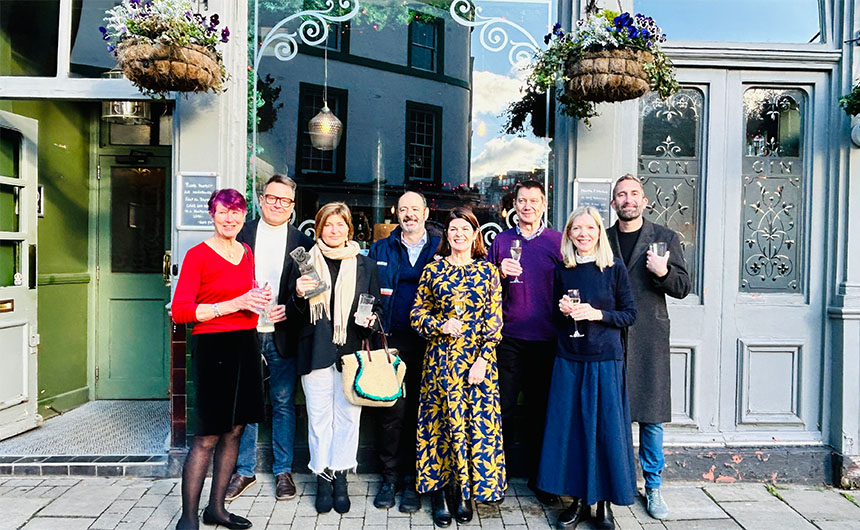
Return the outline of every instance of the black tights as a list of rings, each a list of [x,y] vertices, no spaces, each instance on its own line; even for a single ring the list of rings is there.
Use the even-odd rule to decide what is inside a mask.
[[[176,527],[182,529],[187,528],[196,529],[199,525],[198,514],[200,498],[210,462],[213,462],[213,475],[207,511],[217,519],[224,520],[230,519],[224,505],[227,486],[237,460],[240,441],[245,425],[235,425],[231,431],[220,435],[195,435],[183,467],[182,482],[182,514]]]

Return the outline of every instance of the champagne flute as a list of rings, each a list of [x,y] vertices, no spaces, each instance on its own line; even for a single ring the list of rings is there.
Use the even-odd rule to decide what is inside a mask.
[[[512,241],[510,250],[511,258],[519,263],[521,259],[522,255],[522,241],[518,239]],[[517,275],[510,283],[523,283]]]
[[[458,320],[462,320],[466,310],[466,302],[464,298],[460,295],[455,295],[456,297],[453,302],[455,312]]]
[[[579,289],[568,289],[567,294],[569,301],[573,304],[578,304],[581,302],[580,293]],[[574,338],[580,338],[585,336],[579,332],[577,326],[575,318],[573,321],[574,327],[574,333],[569,337]]]

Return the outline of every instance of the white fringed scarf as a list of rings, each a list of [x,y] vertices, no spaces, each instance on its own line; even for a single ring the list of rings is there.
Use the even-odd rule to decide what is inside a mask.
[[[329,285],[329,289],[309,299],[311,322],[315,323],[324,315],[332,321],[333,327],[333,343],[340,346],[346,342],[346,331],[350,316],[349,314],[355,294],[356,282],[357,258],[360,248],[356,241],[348,241],[346,246],[335,248],[327,246],[320,238],[309,252],[314,266],[320,278]],[[325,258],[341,261],[337,279],[333,289],[330,272]],[[333,318],[329,313],[331,294],[333,290],[335,294],[334,297]]]

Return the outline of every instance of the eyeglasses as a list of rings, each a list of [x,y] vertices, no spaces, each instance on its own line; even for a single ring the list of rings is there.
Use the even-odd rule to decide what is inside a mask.
[[[295,203],[294,199],[286,197],[280,197],[273,195],[267,194],[263,196],[263,197],[266,204],[270,205],[274,205],[279,204],[283,207],[289,207]]]

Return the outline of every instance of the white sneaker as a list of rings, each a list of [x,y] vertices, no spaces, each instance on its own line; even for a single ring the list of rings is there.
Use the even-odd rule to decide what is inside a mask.
[[[647,512],[654,518],[660,520],[667,518],[669,514],[668,507],[663,499],[659,488],[655,489],[645,488],[647,507]]]

